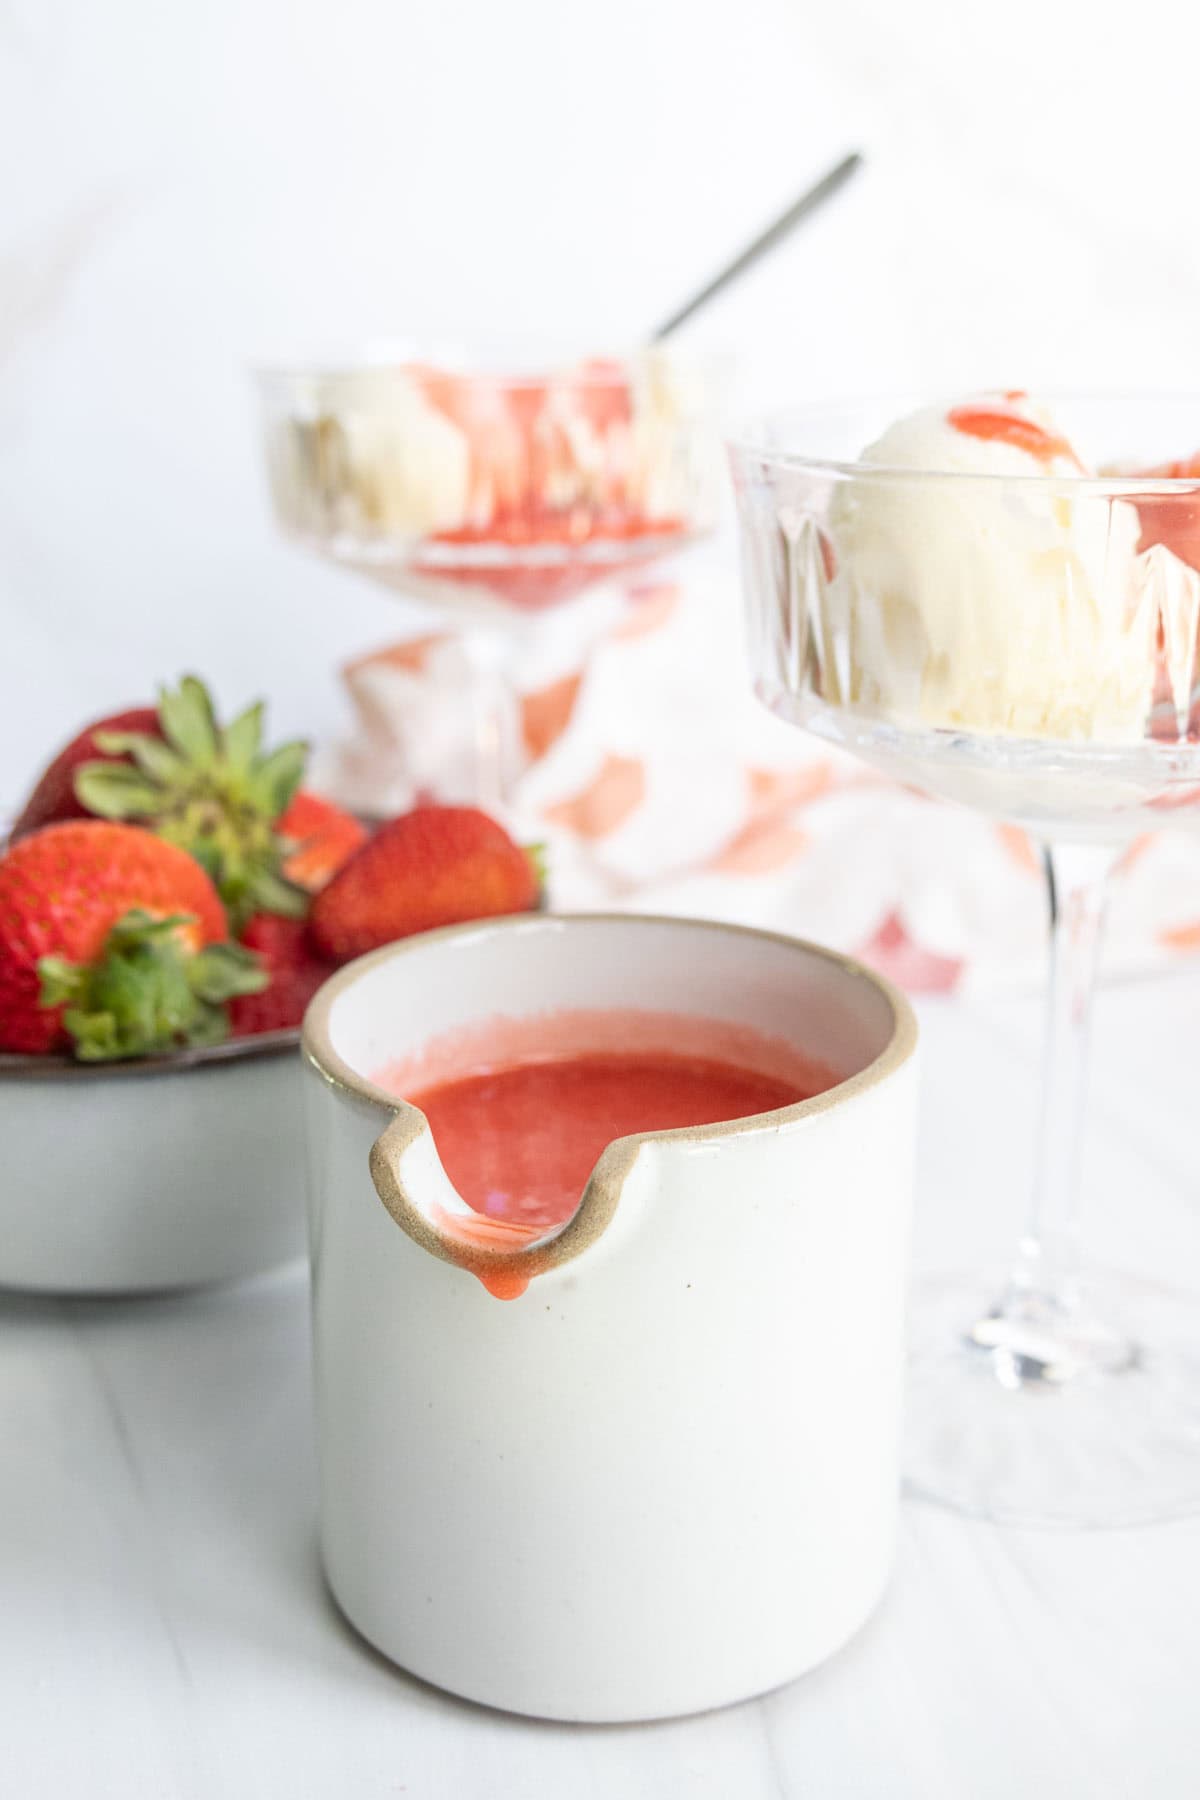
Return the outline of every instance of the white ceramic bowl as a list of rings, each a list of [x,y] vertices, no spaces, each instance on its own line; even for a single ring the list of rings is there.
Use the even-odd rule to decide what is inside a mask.
[[[323,1558],[333,1591],[352,1623],[388,1656],[430,1682],[499,1708],[562,1719],[616,1721],[679,1714],[734,1701],[779,1685],[828,1657],[858,1629],[883,1593],[893,1549],[915,1093],[915,1023],[905,1000],[859,965],[795,940],[700,921],[544,915],[455,928],[397,944],[340,972],[319,992],[306,1019],[316,1397],[321,1469]],[[604,1152],[571,1220],[531,1245],[479,1255],[447,1229],[447,1213],[461,1212],[422,1115],[375,1084],[372,1073],[447,1033],[487,1021],[599,1006],[691,1014],[783,1037],[845,1078],[817,1098],[744,1121],[622,1140]],[[499,1301],[475,1276],[532,1276],[521,1298]]]
[[[0,1056],[0,1286],[60,1293],[128,1293],[188,1287],[256,1273],[303,1254],[303,1161],[297,1034],[289,1031],[139,1062],[84,1066],[60,1058]]]

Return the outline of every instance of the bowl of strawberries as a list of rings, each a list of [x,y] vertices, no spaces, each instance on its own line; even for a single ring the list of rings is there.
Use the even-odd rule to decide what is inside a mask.
[[[304,1172],[298,1069],[299,1027],[309,1000],[336,966],[397,937],[441,924],[536,906],[541,882],[534,862],[494,821],[470,808],[421,807],[371,833],[353,816],[302,786],[307,746],[298,742],[265,750],[261,704],[222,725],[203,683],[189,676],[152,706],[114,714],[87,727],[55,757],[22,807],[0,859],[0,1138],[6,1149],[0,1189],[0,1287],[75,1293],[147,1292],[248,1276],[303,1254]]]

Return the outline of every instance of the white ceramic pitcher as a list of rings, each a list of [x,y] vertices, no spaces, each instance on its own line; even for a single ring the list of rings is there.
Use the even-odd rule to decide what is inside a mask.
[[[782,1684],[829,1656],[863,1624],[884,1589],[893,1550],[915,1091],[915,1021],[904,999],[857,964],[795,940],[706,922],[628,917],[534,916],[452,929],[409,940],[349,966],[320,991],[306,1022],[315,1360],[324,1564],[335,1596],[353,1624],[390,1658],[430,1682],[495,1707],[559,1719],[613,1721],[681,1714],[737,1700]],[[485,1021],[621,1006],[698,1015],[785,1039],[844,1078],[817,1098],[736,1123],[622,1139],[603,1154],[571,1220],[530,1245],[480,1251],[450,1227],[466,1210],[446,1178],[423,1115],[374,1083],[371,1075],[440,1036]],[[478,1278],[529,1285],[517,1300],[496,1299]]]

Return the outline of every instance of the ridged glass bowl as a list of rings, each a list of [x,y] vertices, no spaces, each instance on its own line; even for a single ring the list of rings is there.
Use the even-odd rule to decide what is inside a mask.
[[[799,411],[770,419],[733,447],[753,676],[759,695],[771,709],[918,786],[1061,839],[1118,841],[1163,824],[1163,815],[1200,801],[1200,462],[1191,475],[1008,476],[883,466],[854,459],[906,405],[894,401]],[[1111,455],[1110,467],[1185,468],[1164,461],[1164,450],[1200,442],[1200,404],[1182,399],[1136,400],[1073,397],[1057,406],[1075,436]]]

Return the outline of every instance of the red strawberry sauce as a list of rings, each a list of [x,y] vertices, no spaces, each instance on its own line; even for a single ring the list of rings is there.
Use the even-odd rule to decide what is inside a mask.
[[[636,1133],[728,1121],[789,1105],[809,1095],[793,1083],[717,1061],[664,1053],[592,1053],[497,1068],[440,1084],[410,1097],[428,1118],[446,1172],[464,1200],[478,1213],[544,1229],[568,1219],[602,1150],[614,1139]]]
[[[951,409],[947,415],[947,422],[960,433],[987,441],[998,441],[1025,452],[1048,465],[1060,456],[1078,465],[1078,458],[1066,438],[1049,431],[1034,420],[1001,406],[965,405]],[[1006,397],[1014,402],[1024,397],[1015,391]]]
[[[718,1124],[788,1106],[833,1087],[843,1077],[784,1039],[744,1025],[692,1015],[633,1008],[566,1009],[518,1017],[497,1016],[458,1028],[375,1071],[375,1083],[420,1108],[429,1123],[443,1167],[468,1213],[431,1205],[427,1214],[439,1230],[458,1244],[462,1261],[497,1298],[514,1299],[525,1290],[527,1276],[478,1264],[473,1251],[519,1248],[555,1230],[572,1216],[599,1157],[613,1140],[640,1133]]]
[[[448,1178],[479,1219],[480,1242],[525,1241],[569,1219],[601,1153],[613,1140],[638,1133],[714,1124],[774,1110],[824,1091],[839,1077],[786,1041],[740,1025],[693,1016],[626,1008],[571,1011],[482,1021],[431,1043],[416,1057],[392,1063],[374,1078],[424,1111]]]

